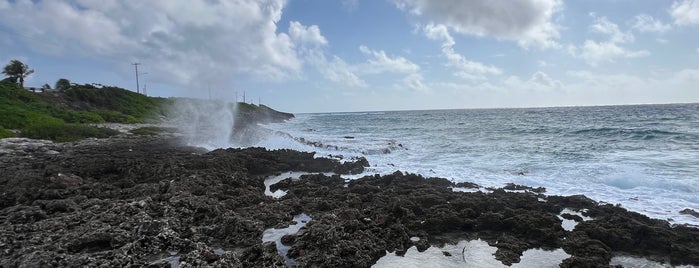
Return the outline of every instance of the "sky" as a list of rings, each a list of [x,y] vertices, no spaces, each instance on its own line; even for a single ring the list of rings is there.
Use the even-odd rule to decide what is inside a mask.
[[[28,86],[52,85],[61,77],[76,83],[96,83],[121,87],[136,91],[134,63],[139,63],[139,90],[153,96],[207,98],[230,101],[260,103],[288,112],[328,112],[601,105],[699,102],[699,0],[575,0],[335,0],[148,0],[0,0],[0,64],[17,58],[36,71],[24,82]]]

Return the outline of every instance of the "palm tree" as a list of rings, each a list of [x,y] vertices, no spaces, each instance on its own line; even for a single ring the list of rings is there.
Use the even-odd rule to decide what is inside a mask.
[[[11,60],[4,68],[2,73],[4,74],[12,81],[19,84],[23,88],[24,78],[34,73],[34,69],[29,69],[28,65],[25,64],[18,60]]]

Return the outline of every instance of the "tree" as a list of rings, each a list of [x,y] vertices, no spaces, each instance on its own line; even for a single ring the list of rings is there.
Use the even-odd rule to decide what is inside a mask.
[[[42,92],[43,92],[47,91],[51,89],[51,86],[47,83],[45,83],[41,88]]]
[[[29,69],[28,65],[25,64],[18,60],[11,60],[4,68],[2,73],[3,73],[14,82],[20,85],[20,87],[23,87],[24,79],[28,76],[35,72],[33,69]]]
[[[62,78],[61,78],[56,81],[55,86],[54,88],[59,91],[62,92],[70,88],[71,87],[71,83],[68,79]]]

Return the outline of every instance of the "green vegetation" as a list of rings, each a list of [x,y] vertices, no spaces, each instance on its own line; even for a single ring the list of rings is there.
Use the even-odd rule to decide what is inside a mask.
[[[122,89],[114,87],[97,88],[90,85],[73,85],[61,92],[54,92],[34,93],[27,91],[10,81],[1,81],[0,86],[0,128],[0,137],[15,136],[12,132],[6,129],[18,129],[23,137],[46,139],[57,141],[72,141],[87,137],[105,137],[119,133],[111,130],[98,128],[84,124],[109,122],[120,123],[141,123],[156,120],[150,119],[163,115],[165,110],[164,106],[171,102],[162,98],[152,98]]]
[[[61,123],[57,124],[39,124],[31,125],[23,129],[22,130],[22,136],[35,139],[44,139],[62,142],[74,141],[89,137],[104,138],[119,134],[119,132],[115,130],[104,128],[100,128],[87,125],[73,124],[66,124]]]
[[[120,112],[116,111],[106,110],[93,110],[93,112],[100,116],[103,120],[107,122],[120,123],[132,124],[133,123],[141,123],[145,120],[139,119],[133,116],[124,114]]]
[[[258,105],[241,102],[237,102],[237,112],[240,113],[251,113],[271,115],[293,117],[293,114],[281,112],[275,110],[267,106],[260,104],[258,107]]]
[[[61,78],[56,81],[55,86],[54,88],[59,91],[62,92],[69,89],[71,86],[71,84],[69,80],[64,78]]]
[[[60,142],[77,140],[89,137],[102,138],[117,134],[117,131],[92,126],[89,124],[110,122],[115,123],[156,123],[169,112],[176,101],[169,99],[150,97],[116,87],[105,86],[96,87],[89,84],[82,85],[72,84],[69,79],[62,78],[55,82],[55,90],[50,90],[50,85],[45,84],[40,92],[29,92],[21,86],[25,78],[34,72],[26,64],[13,60],[5,68],[3,72],[8,77],[0,82],[0,138],[19,136],[40,139],[47,139]],[[243,103],[229,104],[230,108],[236,107],[236,124],[243,124],[279,122],[293,118],[293,114],[278,112],[266,106]],[[138,135],[155,135],[165,132],[174,132],[171,128],[145,127],[132,130],[131,133]]]
[[[131,120],[136,120],[140,122],[150,121],[148,117],[165,114],[161,106],[166,103],[166,99],[150,97],[123,89],[115,87],[109,87],[97,88],[91,85],[72,85],[63,96],[67,102],[75,109],[100,110],[109,110],[132,116]]]
[[[247,112],[252,112],[258,109],[259,108],[257,105],[245,103],[246,102],[238,102],[237,104],[237,108],[238,112],[246,113]]]
[[[137,135],[158,135],[165,132],[175,132],[176,130],[171,128],[157,127],[143,127],[131,130],[130,129],[130,133]]]
[[[0,127],[0,139],[4,138],[13,137],[15,136],[14,133],[9,130],[6,129],[1,126]]]
[[[3,69],[2,73],[6,75],[10,81],[16,83],[23,88],[24,84],[24,79],[28,76],[35,72],[33,69],[29,69],[28,65],[25,64],[18,60],[11,60]]]

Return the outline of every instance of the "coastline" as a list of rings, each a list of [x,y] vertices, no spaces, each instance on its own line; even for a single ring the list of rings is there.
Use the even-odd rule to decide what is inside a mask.
[[[285,190],[287,195],[277,198],[265,195],[265,178],[291,171],[349,173],[361,172],[367,163],[362,161],[340,163],[336,160],[317,158],[312,154],[288,150],[268,151],[261,148],[205,150],[180,146],[177,137],[164,135],[156,136],[119,135],[108,139],[92,139],[69,143],[34,142],[27,145],[4,145],[1,152],[0,184],[3,188],[0,202],[0,253],[0,267],[36,266],[136,266],[169,267],[176,262],[181,267],[219,266],[250,267],[284,266],[289,263],[278,253],[274,242],[262,242],[264,230],[292,226],[294,217],[303,213],[311,219],[298,232],[281,238],[288,248],[288,256],[296,266],[344,266],[369,267],[388,252],[403,254],[414,246],[421,252],[430,247],[479,238],[498,248],[494,256],[506,264],[517,263],[523,251],[533,248],[562,249],[573,256],[563,261],[562,267],[576,267],[580,265],[607,266],[613,255],[626,254],[677,265],[699,265],[699,229],[656,220],[609,204],[599,204],[583,196],[547,196],[536,190],[514,186],[486,193],[477,191],[457,192],[453,188],[468,188],[468,184],[457,185],[448,180],[400,173],[382,176],[370,176],[348,181],[337,175],[318,174],[283,180],[273,185],[274,190]],[[571,232],[562,228],[560,217],[578,223]],[[564,209],[583,212],[561,214]]]

